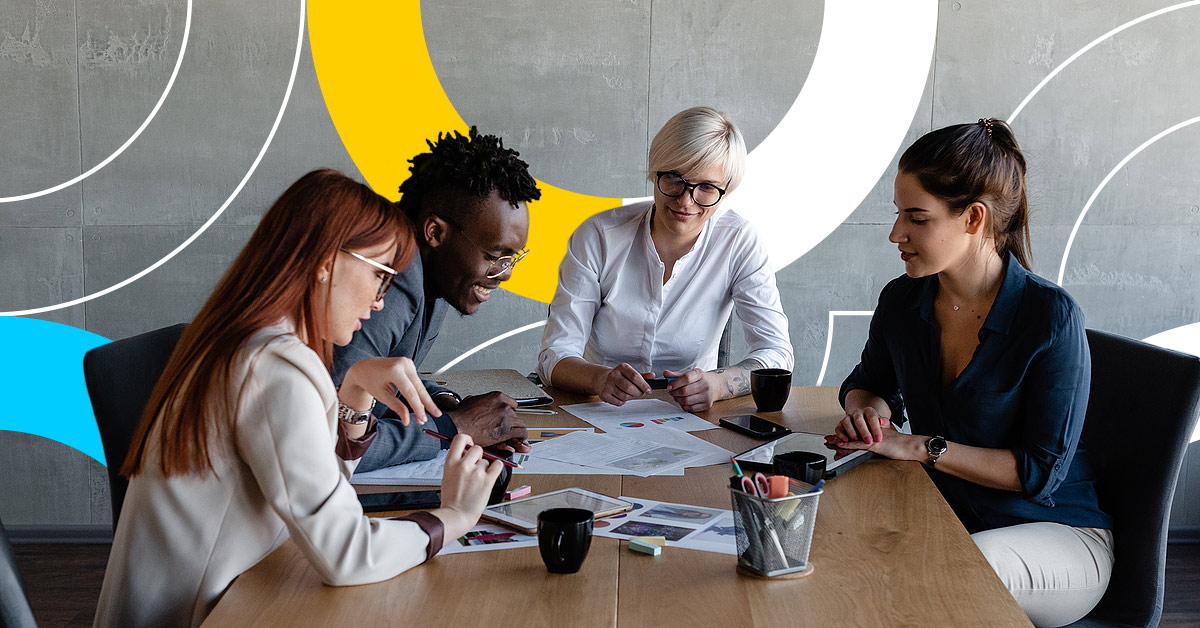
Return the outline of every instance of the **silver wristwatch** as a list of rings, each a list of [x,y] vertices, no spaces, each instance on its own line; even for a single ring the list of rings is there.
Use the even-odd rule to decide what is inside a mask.
[[[948,448],[947,442],[945,438],[941,436],[935,436],[926,441],[926,448],[928,453],[928,457],[926,461],[927,466],[933,468],[940,456],[946,452]]]
[[[366,411],[360,412],[346,405],[339,400],[338,405],[338,417],[341,421],[351,425],[361,425],[368,422],[376,401],[372,399],[371,405]]]

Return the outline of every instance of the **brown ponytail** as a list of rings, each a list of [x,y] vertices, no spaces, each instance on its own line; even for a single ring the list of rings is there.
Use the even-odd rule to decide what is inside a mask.
[[[954,125],[933,131],[921,137],[903,153],[899,162],[899,171],[915,175],[924,189],[948,204],[953,215],[960,215],[972,202],[981,202],[989,208],[989,227],[998,253],[1004,260],[1010,251],[1024,268],[1033,270],[1028,220],[1029,210],[1026,183],[1026,162],[1011,128],[1004,121],[990,118],[974,123]]]

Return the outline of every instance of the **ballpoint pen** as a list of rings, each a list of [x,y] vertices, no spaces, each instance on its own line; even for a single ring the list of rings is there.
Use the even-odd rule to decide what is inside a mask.
[[[545,409],[523,408],[518,407],[515,411],[519,414],[551,415],[555,415],[558,413],[554,410],[550,409]]]
[[[512,468],[523,469],[521,465],[506,459],[494,455],[484,450],[482,456],[487,459],[497,461]],[[451,441],[451,438],[434,430],[426,428],[422,431],[429,435],[444,441]]]

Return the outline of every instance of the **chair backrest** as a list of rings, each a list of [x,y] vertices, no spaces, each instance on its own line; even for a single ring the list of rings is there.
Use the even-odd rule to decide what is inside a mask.
[[[85,380],[102,441],[109,475],[112,512],[112,524],[115,531],[128,483],[119,473],[142,412],[154,387],[187,324],[178,324],[97,347],[86,353],[83,362]]]
[[[1172,500],[1182,461],[1200,411],[1200,358],[1088,328],[1087,335],[1093,364],[1090,397],[1081,441],[1097,474],[1096,485],[1101,507],[1113,517],[1115,561],[1112,577],[1104,598],[1077,626],[1157,626],[1162,613],[1168,524]]]
[[[17,570],[15,559],[2,524],[0,522],[0,626],[10,628],[36,628],[36,623]]]

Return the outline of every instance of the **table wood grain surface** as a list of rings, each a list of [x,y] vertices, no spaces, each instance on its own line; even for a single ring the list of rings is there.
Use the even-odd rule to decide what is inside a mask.
[[[669,547],[658,558],[635,553],[618,540],[596,537],[580,573],[569,575],[548,574],[535,547],[442,556],[385,582],[352,587],[325,587],[294,544],[289,541],[235,581],[203,626],[495,626],[509,623],[526,626],[685,627],[712,626],[1030,626],[1028,621],[919,464],[874,459],[829,482],[820,500],[810,557],[814,573],[801,579],[773,581],[738,576],[735,556]],[[530,484],[536,494],[573,486],[604,493],[730,509],[727,465],[688,469],[684,476],[514,476],[513,484]],[[794,387],[782,412],[757,413],[749,396],[721,402],[701,416],[715,423],[722,416],[754,413],[799,431],[827,433],[842,415],[832,387]],[[692,433],[739,453],[759,442],[723,428]],[[553,416],[521,415],[531,427],[588,426],[565,411]],[[589,400],[572,394],[549,390],[560,405]]]

